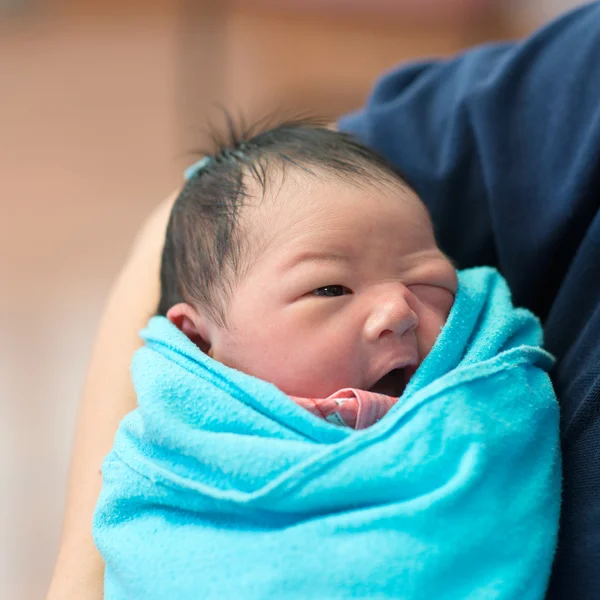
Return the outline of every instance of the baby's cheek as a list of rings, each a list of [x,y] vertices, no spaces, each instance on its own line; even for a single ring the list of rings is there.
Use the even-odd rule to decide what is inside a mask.
[[[425,323],[421,324],[418,329],[418,347],[420,359],[423,360],[429,353],[433,347],[438,336],[441,330],[441,323],[436,319],[428,319]]]
[[[342,339],[329,332],[318,332],[313,330],[289,339],[288,343],[289,351],[287,355],[287,360],[281,360],[281,356],[277,358],[278,369],[272,375],[279,388],[291,395],[310,397],[326,397],[344,387],[357,387],[357,378],[360,374],[357,368],[354,344],[348,339]]]
[[[423,360],[431,350],[447,320],[454,301],[454,295],[450,292],[441,288],[432,288],[422,291],[420,299],[419,318],[419,323],[417,331],[418,335],[419,354]]]

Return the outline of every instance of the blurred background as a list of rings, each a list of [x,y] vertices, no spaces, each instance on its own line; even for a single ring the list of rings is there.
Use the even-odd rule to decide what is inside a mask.
[[[208,116],[215,116],[215,102],[250,117],[281,109],[308,112],[331,119],[362,104],[375,78],[388,68],[413,58],[449,55],[479,42],[520,37],[578,1],[571,0],[63,0],[0,0],[0,599],[23,600],[42,598],[49,582],[59,541],[69,457],[79,396],[94,335],[107,293],[143,217],[179,184],[191,150],[203,144]]]

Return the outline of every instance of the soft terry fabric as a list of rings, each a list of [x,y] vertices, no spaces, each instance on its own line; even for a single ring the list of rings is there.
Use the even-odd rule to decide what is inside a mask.
[[[557,404],[546,372],[553,359],[540,348],[541,334],[537,320],[527,311],[512,308],[506,284],[494,270],[478,269],[460,273],[457,300],[434,348],[416,372],[403,395],[382,420],[366,430],[355,431],[328,423],[294,403],[274,386],[211,361],[164,318],[153,318],[143,333],[146,344],[134,357],[133,374],[140,406],[121,423],[114,445],[103,466],[104,485],[94,519],[95,540],[106,562],[105,597],[111,599],[282,599],[392,598],[409,599],[540,599],[544,595],[555,545],[559,508],[560,471]]]

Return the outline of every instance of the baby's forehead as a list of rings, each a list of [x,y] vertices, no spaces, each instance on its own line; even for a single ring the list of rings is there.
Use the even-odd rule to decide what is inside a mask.
[[[240,218],[248,235],[274,234],[279,227],[283,227],[287,236],[298,235],[314,226],[312,217],[321,214],[341,214],[349,207],[339,206],[339,199],[359,185],[355,182],[336,179],[332,174],[320,169],[313,169],[309,172],[303,172],[296,168],[270,169],[268,176],[261,181],[251,175],[246,175],[244,185],[246,196],[240,207]]]
[[[248,208],[261,208],[266,214],[278,213],[283,210],[294,211],[312,204],[314,209],[322,208],[332,208],[332,202],[346,196],[349,202],[360,192],[360,199],[364,209],[381,210],[383,203],[389,200],[411,202],[423,209],[424,205],[413,190],[398,177],[393,177],[374,168],[355,173],[337,172],[322,165],[292,165],[284,163],[271,164],[257,174],[255,170],[246,169],[243,175],[243,185],[247,201],[241,204]],[[344,210],[344,206],[338,206],[338,210]]]
[[[256,181],[248,179],[248,200],[243,206],[240,214],[241,234],[245,239],[246,251],[252,253],[256,260],[267,248],[272,251],[295,242],[312,246],[330,246],[337,242],[340,247],[370,244],[376,241],[373,237],[386,235],[391,231],[404,237],[412,237],[420,231],[425,231],[427,237],[433,236],[431,222],[426,209],[415,193],[400,182],[392,185],[385,181],[381,184],[335,176],[327,172],[306,173],[293,171],[272,179],[264,188]]]

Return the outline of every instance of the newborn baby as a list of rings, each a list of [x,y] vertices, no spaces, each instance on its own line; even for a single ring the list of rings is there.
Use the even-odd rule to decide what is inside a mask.
[[[210,357],[226,365],[272,383],[303,406],[332,422],[363,428],[378,420],[402,393],[410,377],[429,352],[447,318],[457,289],[457,275],[450,261],[437,246],[430,218],[422,202],[390,164],[346,135],[303,122],[281,124],[246,141],[236,141],[205,160],[193,172],[172,210],[162,261],[160,311]]]
[[[105,562],[106,599],[335,599],[360,598],[543,600],[557,537],[560,496],[560,465],[557,404],[547,372],[553,360],[541,347],[542,329],[533,314],[513,306],[507,284],[494,269],[480,268],[457,272],[437,246],[427,210],[395,170],[378,156],[346,136],[304,123],[291,123],[227,145],[195,167],[174,206],[164,245],[160,312],[141,333],[145,343],[133,358],[132,373],[139,406],[123,420],[102,469],[103,485],[94,519],[94,538]]]

